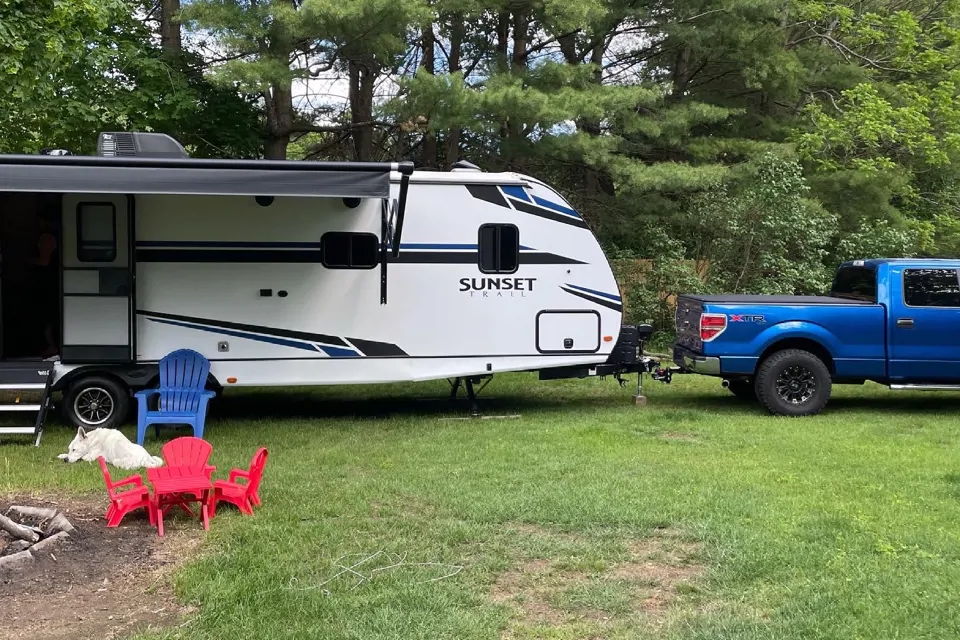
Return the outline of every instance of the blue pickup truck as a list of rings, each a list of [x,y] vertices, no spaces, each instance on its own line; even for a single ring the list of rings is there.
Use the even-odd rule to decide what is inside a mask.
[[[676,340],[673,357],[679,373],[697,373],[721,378],[723,386],[739,397],[757,400],[774,415],[801,416],[819,413],[828,402],[833,384],[861,384],[869,380],[897,389],[960,389],[960,260],[918,259],[876,259],[845,262],[837,269],[830,292],[826,296],[679,295],[676,313]]]

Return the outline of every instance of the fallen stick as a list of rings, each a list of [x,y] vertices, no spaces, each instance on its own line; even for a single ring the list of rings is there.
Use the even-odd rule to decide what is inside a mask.
[[[35,544],[41,537],[33,528],[18,524],[6,516],[0,515],[0,528],[12,536],[16,538],[30,542]]]

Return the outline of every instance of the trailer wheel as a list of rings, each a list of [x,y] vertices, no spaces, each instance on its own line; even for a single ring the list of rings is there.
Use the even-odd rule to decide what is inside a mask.
[[[763,361],[758,370],[755,385],[756,395],[762,405],[771,413],[775,415],[796,417],[813,415],[821,412],[830,398],[832,383],[830,373],[825,364],[815,355],[807,351],[796,349],[787,349],[773,354]]]
[[[727,388],[730,392],[740,400],[749,401],[756,401],[757,397],[755,389],[755,382],[751,379],[737,379],[735,380],[729,380]]]
[[[131,406],[129,391],[124,385],[111,377],[101,376],[89,376],[73,381],[64,393],[62,410],[64,419],[75,426],[87,429],[102,428],[117,428],[125,419]]]

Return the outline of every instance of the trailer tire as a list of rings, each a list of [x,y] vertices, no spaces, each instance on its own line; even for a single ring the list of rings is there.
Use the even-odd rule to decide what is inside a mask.
[[[774,415],[796,417],[815,415],[823,410],[831,396],[832,380],[829,370],[822,360],[810,352],[798,349],[787,349],[772,354],[761,363],[756,378],[755,387],[756,395],[762,406]]]
[[[63,395],[62,413],[65,420],[72,425],[86,429],[105,428],[113,429],[119,427],[127,416],[131,406],[130,394],[126,386],[112,377],[92,375],[80,378],[71,382]]]
[[[738,379],[736,380],[730,380],[727,387],[728,391],[741,400],[755,402],[757,398],[754,379]]]

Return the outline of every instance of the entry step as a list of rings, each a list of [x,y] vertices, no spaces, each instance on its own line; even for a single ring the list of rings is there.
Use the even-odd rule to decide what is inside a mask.
[[[37,412],[41,409],[42,405],[38,404],[21,404],[0,404],[0,411],[14,411],[33,412]]]
[[[8,434],[10,435],[33,434],[37,431],[35,426],[0,426],[0,435]]]

